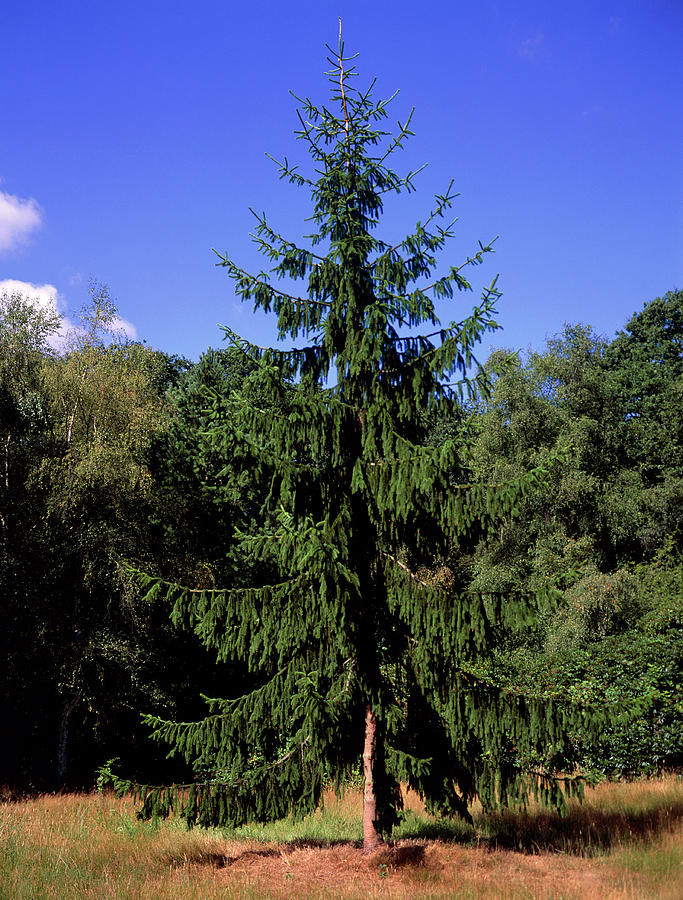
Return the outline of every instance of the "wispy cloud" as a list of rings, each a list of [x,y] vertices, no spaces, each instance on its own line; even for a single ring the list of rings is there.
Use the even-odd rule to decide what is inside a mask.
[[[538,32],[535,36],[527,39],[520,42],[517,49],[518,54],[522,59],[533,60],[547,56],[547,49],[545,45],[545,36],[542,32]]]
[[[112,329],[116,332],[121,332],[129,339],[134,341],[137,337],[137,329],[132,323],[116,315],[112,322]]]
[[[78,271],[75,271],[67,277],[67,283],[70,287],[74,287],[78,286],[83,283],[84,278],[82,273]]]
[[[42,211],[39,205],[33,198],[23,199],[0,190],[0,251],[11,251],[22,244],[42,225],[43,217]]]

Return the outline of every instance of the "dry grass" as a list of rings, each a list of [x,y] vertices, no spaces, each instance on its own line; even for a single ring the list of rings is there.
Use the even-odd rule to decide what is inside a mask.
[[[229,832],[186,832],[180,823],[138,823],[130,801],[95,795],[45,796],[31,800],[4,803],[0,809],[0,898],[155,898],[306,898],[391,898],[397,900],[432,898],[652,898],[683,899],[683,781],[672,778],[628,784],[606,784],[588,792],[583,806],[573,805],[565,820],[535,808],[525,813],[486,817],[477,813],[474,828],[429,818],[416,797],[407,797],[407,818],[392,845],[367,857],[359,849],[360,795],[352,791],[339,801],[330,796],[325,809],[301,823],[286,822]]]

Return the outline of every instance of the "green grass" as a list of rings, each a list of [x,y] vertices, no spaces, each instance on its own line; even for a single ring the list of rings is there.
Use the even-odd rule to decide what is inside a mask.
[[[99,795],[48,796],[0,805],[0,899],[27,900],[74,898],[190,898],[241,900],[270,897],[293,898],[372,897],[397,899],[454,897],[567,898],[609,896],[615,898],[659,897],[679,900],[674,888],[683,881],[683,781],[672,778],[656,781],[607,785],[588,791],[583,805],[572,803],[566,819],[534,807],[525,812],[486,816],[475,810],[475,825],[429,817],[413,796],[393,844],[371,859],[359,852],[361,798],[358,790],[349,790],[341,800],[329,796],[325,808],[297,823],[290,820],[232,830],[186,831],[181,822],[138,822],[132,802]]]
[[[677,844],[668,846],[654,847],[650,845],[640,846],[625,851],[622,856],[622,864],[633,872],[668,878],[673,878],[675,873],[683,870],[683,846]]]

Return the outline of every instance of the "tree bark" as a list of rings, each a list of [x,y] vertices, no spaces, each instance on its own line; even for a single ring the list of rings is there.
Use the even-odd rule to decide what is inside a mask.
[[[60,721],[57,760],[57,782],[59,787],[63,787],[65,782],[68,768],[68,758],[67,754],[69,730],[69,721],[72,713],[82,696],[82,692],[80,689],[69,703],[64,704]]]
[[[382,838],[376,827],[377,805],[377,799],[374,780],[374,765],[376,757],[377,729],[377,719],[369,704],[366,708],[365,727],[365,736],[363,756],[363,779],[364,783],[363,800],[363,852],[368,853],[375,850],[384,843]]]

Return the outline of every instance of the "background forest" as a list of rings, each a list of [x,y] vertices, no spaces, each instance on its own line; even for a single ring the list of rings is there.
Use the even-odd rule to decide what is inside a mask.
[[[1,747],[0,782],[18,790],[93,786],[96,768],[114,756],[133,777],[158,781],[179,776],[181,765],[148,739],[138,711],[180,720],[196,718],[205,707],[200,695],[217,696],[246,680],[248,674],[208,653],[193,634],[172,628],[166,601],[145,599],[133,585],[124,563],[200,588],[250,583],[250,575],[236,550],[235,533],[258,517],[265,486],[220,453],[208,432],[211,397],[259,394],[252,363],[238,350],[208,350],[195,364],[116,334],[117,311],[105,287],[92,285],[90,303],[67,340],[54,340],[61,322],[18,294],[0,297],[0,637],[3,659],[0,694],[8,736]],[[457,413],[425,419],[422,440],[431,447],[454,437],[461,443],[468,481],[486,483],[513,479],[557,453],[560,460],[492,535],[453,543],[448,559],[420,576],[452,590],[534,591],[550,581],[562,586],[561,600],[544,610],[512,643],[500,644],[484,675],[498,684],[617,707],[622,717],[596,744],[574,735],[573,763],[605,775],[638,775],[683,762],[683,550],[683,291],[673,291],[644,305],[610,342],[585,325],[567,325],[537,353],[494,352],[485,365],[493,383],[490,396],[463,403]]]

